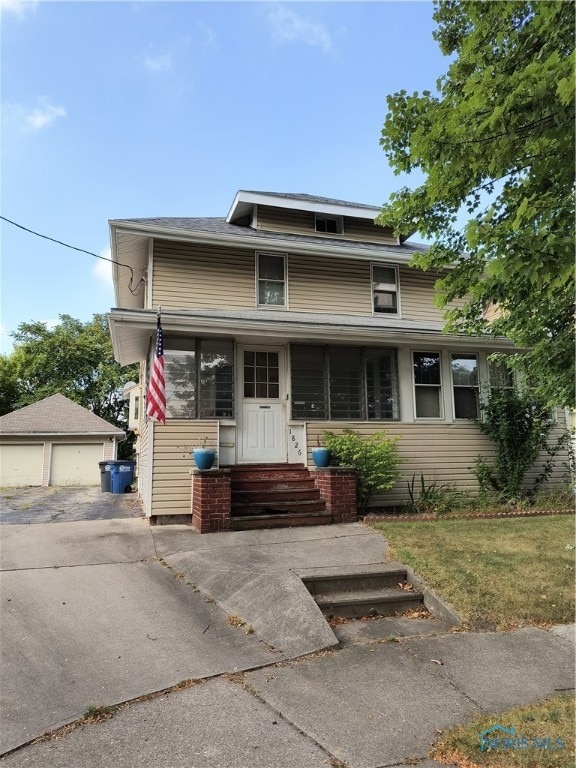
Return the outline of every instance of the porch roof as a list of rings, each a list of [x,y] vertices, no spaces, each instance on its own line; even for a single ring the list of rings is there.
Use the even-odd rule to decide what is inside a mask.
[[[264,343],[296,341],[301,343],[314,342],[385,345],[425,344],[429,347],[432,341],[436,347],[456,346],[479,347],[494,349],[510,348],[514,345],[508,339],[485,336],[452,335],[443,333],[443,323],[430,321],[397,319],[384,316],[365,316],[295,312],[280,310],[167,310],[162,312],[162,324],[164,335],[199,335],[232,338],[251,343]],[[156,327],[156,312],[152,310],[128,310],[115,308],[108,315],[115,356],[121,366],[137,362],[147,357]]]

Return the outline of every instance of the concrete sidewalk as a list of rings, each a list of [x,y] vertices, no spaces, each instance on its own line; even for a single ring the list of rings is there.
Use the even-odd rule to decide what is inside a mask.
[[[349,644],[342,647],[298,578],[308,569],[383,562],[385,551],[383,539],[369,528],[357,525],[200,535],[185,527],[149,527],[142,519],[2,527],[3,753],[48,730],[79,718],[89,705],[112,705],[173,686],[184,679],[196,679],[199,683],[123,706],[110,721],[77,728],[55,740],[22,747],[0,759],[0,766],[123,768],[324,768],[328,765],[369,768],[419,763],[424,768],[435,764],[425,758],[440,729],[468,720],[474,712],[498,712],[516,704],[533,702],[574,686],[574,628],[560,627],[555,633],[529,627],[511,633],[444,633],[441,623],[427,625],[425,636],[410,636],[409,620],[398,619],[397,643],[377,634],[348,635]],[[252,635],[228,622],[232,613],[251,625]],[[395,629],[388,618],[384,635]]]

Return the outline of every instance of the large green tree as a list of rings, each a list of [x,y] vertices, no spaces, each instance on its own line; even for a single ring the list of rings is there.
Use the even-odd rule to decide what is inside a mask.
[[[123,385],[131,380],[137,380],[138,374],[137,366],[121,367],[114,359],[110,335],[105,314],[97,314],[89,321],[84,323],[68,315],[61,315],[58,324],[51,329],[43,322],[21,323],[14,335],[14,351],[0,359],[0,404],[2,414],[29,404],[56,393],[62,394],[123,429],[127,430],[127,405],[122,396]]]
[[[451,57],[446,74],[436,82],[436,92],[409,93],[402,91],[388,97],[388,111],[380,142],[395,173],[422,171],[426,180],[415,189],[404,188],[391,196],[378,221],[404,234],[417,232],[434,243],[428,252],[415,258],[415,265],[423,269],[454,267],[438,283],[438,302],[443,307],[457,297],[466,297],[464,308],[446,310],[446,330],[507,336],[523,351],[516,359],[538,392],[549,404],[574,405],[574,111],[574,2],[535,1],[473,2],[450,0],[435,3],[434,18],[438,25],[434,37],[444,54]],[[485,316],[494,305],[499,309],[492,324]]]

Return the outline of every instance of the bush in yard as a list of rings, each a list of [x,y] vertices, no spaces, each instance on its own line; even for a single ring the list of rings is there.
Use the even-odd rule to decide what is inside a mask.
[[[357,471],[357,501],[360,512],[365,512],[366,508],[377,492],[390,489],[394,484],[400,473],[399,466],[402,459],[397,452],[398,437],[388,437],[385,431],[381,431],[365,438],[355,431],[347,429],[341,434],[337,434],[330,431],[323,432],[323,444],[332,451],[332,455],[340,465],[351,467]]]
[[[488,400],[483,406],[484,420],[479,422],[479,427],[496,445],[496,457],[492,466],[482,457],[477,457],[474,471],[479,483],[481,495],[487,496],[490,490],[495,491],[500,501],[509,501],[518,499],[525,495],[523,484],[525,475],[534,464],[541,450],[548,450],[547,438],[552,426],[549,410],[535,400],[528,392],[520,394],[510,389],[499,389],[492,392]],[[547,469],[548,475],[551,471],[550,465]]]

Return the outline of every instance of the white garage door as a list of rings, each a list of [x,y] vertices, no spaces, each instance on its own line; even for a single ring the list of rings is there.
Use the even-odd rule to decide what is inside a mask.
[[[52,457],[50,479],[50,485],[72,485],[76,486],[87,485],[100,485],[100,472],[98,463],[103,460],[103,443],[96,444],[52,444]]]
[[[40,486],[42,482],[43,450],[43,445],[4,445],[0,446],[0,486]]]

